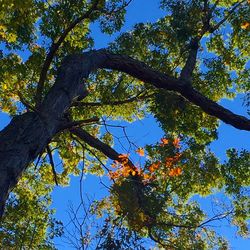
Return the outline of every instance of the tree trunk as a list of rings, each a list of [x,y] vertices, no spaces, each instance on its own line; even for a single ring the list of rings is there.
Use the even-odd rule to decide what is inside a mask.
[[[16,185],[22,173],[28,165],[31,162],[35,159],[37,155],[43,151],[43,149],[47,144],[51,138],[51,135],[54,134],[55,128],[51,128],[48,132],[48,127],[36,113],[29,112],[13,119],[9,125],[5,129],[0,132],[0,201],[0,215],[2,216],[4,209],[4,205],[8,196],[9,191]]]
[[[0,132],[0,216],[1,218],[3,214],[5,203],[9,193],[16,185],[23,172],[27,167],[44,149],[55,134],[59,132],[64,121],[63,114],[70,106],[73,100],[84,93],[86,94],[83,80],[88,77],[90,64],[84,62],[76,63],[75,58],[67,57],[59,71],[58,76],[54,85],[50,90],[41,106],[37,112],[28,112],[22,115],[13,118],[9,125]]]
[[[4,210],[4,206],[9,193],[17,183],[23,172],[32,161],[42,152],[44,148],[55,135],[63,128],[64,118],[64,114],[70,107],[73,101],[87,93],[83,81],[88,78],[90,73],[99,68],[104,68],[116,70],[127,73],[130,75],[155,86],[155,87],[177,92],[209,114],[218,118],[227,123],[239,129],[250,130],[250,120],[244,117],[234,114],[221,106],[205,97],[195,90],[182,79],[177,79],[162,73],[155,71],[143,63],[126,56],[112,54],[104,50],[86,52],[81,55],[74,55],[66,57],[59,70],[57,78],[53,87],[49,91],[39,109],[35,112],[28,112],[22,115],[15,117],[7,127],[0,132],[0,216],[2,216]]]

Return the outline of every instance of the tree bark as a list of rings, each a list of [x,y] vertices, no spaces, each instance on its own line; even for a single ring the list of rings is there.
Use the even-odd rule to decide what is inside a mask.
[[[58,73],[55,83],[36,112],[28,112],[22,115],[15,117],[7,127],[0,132],[0,216],[3,216],[4,206],[9,193],[17,183],[23,172],[27,167],[44,149],[49,142],[59,131],[63,129],[64,119],[64,114],[78,97],[84,96],[86,92],[84,81],[88,78],[89,74],[99,68],[105,68],[124,72],[143,81],[151,84],[158,88],[165,89],[179,93],[191,102],[198,106],[205,112],[220,119],[225,122],[239,129],[250,130],[250,121],[245,117],[234,114],[221,106],[205,97],[195,90],[182,79],[177,79],[162,73],[155,71],[143,63],[126,56],[114,54],[104,50],[98,50],[84,53],[80,55],[74,55],[66,57]]]

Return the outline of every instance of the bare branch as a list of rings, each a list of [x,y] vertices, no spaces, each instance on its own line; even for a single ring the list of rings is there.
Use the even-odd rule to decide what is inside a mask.
[[[50,163],[52,168],[52,172],[54,177],[54,180],[57,186],[58,186],[57,174],[55,170],[55,167],[52,154],[51,150],[49,145],[46,146],[48,147],[46,147],[49,158]]]
[[[144,100],[151,97],[153,95],[151,94],[145,95],[147,94],[141,95],[143,93],[139,93],[139,94],[133,97],[129,98],[125,100],[121,100],[105,102],[76,102],[72,104],[72,107],[81,107],[92,106],[96,107],[105,106],[112,106],[121,105],[138,101]]]
[[[208,223],[215,221],[224,219],[229,216],[229,215],[234,213],[234,210],[230,210],[232,211],[223,212],[225,213],[218,214],[205,221],[198,226],[198,227],[202,227],[206,225],[207,227],[208,225]]]
[[[80,128],[73,128],[69,131],[85,142],[92,147],[93,147],[101,152],[109,158],[116,161],[121,162],[121,158],[119,158],[120,154],[111,147],[98,139],[94,137],[84,130]],[[129,160],[128,163],[131,168],[136,169],[136,168],[133,163]]]
[[[83,120],[80,120],[76,121],[66,122],[61,125],[61,129],[63,130],[65,129],[69,129],[75,127],[79,127],[93,123],[95,123],[99,122],[100,119],[98,117],[95,117],[87,119]]]
[[[224,22],[225,24],[225,20],[226,22],[230,16],[234,13],[236,9],[240,7],[245,1],[246,3],[246,0],[242,0],[244,1],[241,1],[235,4],[225,17],[219,22],[214,26],[210,28],[209,32],[212,33],[218,29]]]

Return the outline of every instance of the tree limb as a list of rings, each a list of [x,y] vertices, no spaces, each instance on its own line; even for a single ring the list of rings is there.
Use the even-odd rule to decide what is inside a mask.
[[[182,70],[180,74],[180,79],[183,80],[187,81],[187,82],[191,83],[191,77],[193,72],[195,68],[197,57],[197,55],[199,47],[199,38],[196,38],[192,40],[189,47],[190,47],[190,51],[186,62],[185,65]]]
[[[202,38],[206,32],[212,33],[218,29],[233,13],[240,5],[246,1],[247,0],[244,0],[240,2],[235,4],[225,17],[213,27],[211,27],[210,23],[211,17],[212,19],[212,14],[217,5],[219,1],[218,2],[217,0],[210,10],[209,7],[208,0],[204,0],[204,7],[203,12],[204,10],[205,15],[202,21],[203,22],[203,26],[200,33],[197,37],[192,39],[189,46],[190,50],[187,60],[184,67],[183,68],[180,75],[180,79],[184,79],[187,81],[191,82],[191,76],[195,67],[197,58],[197,54],[199,47],[199,42]]]
[[[116,54],[114,54],[102,49],[102,50],[87,52],[81,55],[73,55],[66,58],[64,63],[66,68],[67,67],[72,64],[72,60],[79,71],[80,72],[74,72],[75,75],[79,74],[85,68],[86,79],[89,73],[101,68],[111,69],[126,73],[146,83],[149,83],[157,88],[174,91],[180,94],[192,103],[200,107],[203,111],[212,116],[216,117],[224,122],[242,130],[246,130],[250,131],[250,120],[243,116],[237,115],[204,96],[187,83],[186,79],[178,79],[163,73],[156,71],[145,64],[144,63],[127,56]]]
[[[155,70],[143,63],[128,56],[110,53],[106,50],[101,49],[88,52],[78,55],[74,55],[66,57],[61,68],[55,84],[51,89],[45,99],[41,110],[51,110],[50,113],[52,115],[53,109],[58,111],[53,115],[56,116],[71,105],[74,98],[77,98],[84,87],[84,79],[87,79],[90,73],[98,69],[106,68],[126,73],[142,81],[150,84],[157,88],[176,92],[180,94],[192,103],[200,107],[203,111],[212,116],[216,117],[224,122],[242,130],[246,130],[250,131],[250,120],[243,116],[235,114],[229,110],[224,108],[215,102],[202,95],[183,79],[177,79],[173,77]],[[63,98],[62,102],[58,102],[55,98]],[[70,93],[65,92],[66,87],[70,89]],[[50,108],[54,105],[56,106],[52,109]]]
[[[104,143],[100,140],[94,137],[84,130],[80,128],[73,128],[69,130],[72,133],[82,140],[90,146],[93,147],[101,152],[109,158],[116,161],[121,162],[121,158],[119,158],[120,154],[111,147],[105,143]],[[128,163],[131,168],[136,169],[136,168],[133,163],[129,160]]]
[[[42,94],[44,86],[44,83],[46,79],[48,70],[55,55],[57,51],[61,45],[64,41],[66,37],[69,33],[71,31],[75,28],[75,26],[84,20],[84,19],[89,18],[93,11],[97,10],[97,6],[99,2],[99,0],[95,0],[93,4],[88,11],[71,23],[64,31],[59,38],[55,43],[53,42],[46,57],[41,71],[37,88],[35,100],[36,100],[36,107],[37,107],[41,104],[42,98]]]

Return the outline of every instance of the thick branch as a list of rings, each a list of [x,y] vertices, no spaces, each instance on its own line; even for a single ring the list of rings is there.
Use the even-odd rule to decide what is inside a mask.
[[[70,24],[64,31],[56,42],[52,44],[48,53],[46,57],[41,71],[39,80],[35,99],[36,101],[36,107],[37,107],[41,104],[42,98],[42,92],[44,87],[44,83],[46,79],[48,70],[55,55],[61,45],[64,41],[67,35],[74,29],[76,25],[80,23],[85,19],[90,17],[93,12],[93,11],[97,10],[97,6],[99,2],[99,0],[95,0],[93,4],[89,10]]]
[[[77,98],[80,94],[79,92],[84,89],[84,85],[82,81],[88,77],[89,73],[94,71],[99,68],[104,68],[116,70],[126,73],[146,83],[149,83],[158,88],[174,91],[180,94],[192,103],[200,107],[203,111],[212,116],[216,117],[224,122],[242,130],[246,130],[250,131],[250,120],[242,116],[235,114],[229,110],[224,108],[215,102],[209,99],[194,89],[183,79],[178,79],[154,70],[143,63],[130,57],[111,53],[105,50],[98,50],[85,53],[81,55],[73,55],[65,58],[64,62],[61,69],[61,74],[56,83],[48,94],[45,100],[46,105],[41,105],[46,109],[50,109],[52,105],[59,103],[55,101],[55,95],[59,99],[58,92],[62,92],[62,98],[64,98],[64,104],[60,106],[58,104],[59,114],[66,106],[69,107],[71,105],[73,98]],[[66,86],[70,84],[73,83],[67,87],[72,89],[72,96],[67,96],[64,90],[64,85]],[[49,104],[52,100],[53,104]],[[73,85],[74,82],[77,85]]]
[[[113,149],[113,148],[94,137],[84,130],[80,128],[74,128],[70,129],[70,131],[79,138],[85,142],[92,147],[93,147],[101,152],[109,158],[116,161],[121,162],[121,158],[119,158],[119,156],[120,154]],[[128,164],[133,168],[135,168],[134,164],[129,160]]]
[[[195,68],[197,57],[197,55],[199,47],[199,38],[196,38],[195,40],[194,38],[190,44],[190,51],[186,62],[185,65],[182,70],[180,75],[180,79],[187,81],[191,83],[191,77],[193,72]]]
[[[212,116],[216,117],[224,122],[242,130],[246,130],[250,131],[250,120],[242,116],[235,114],[229,110],[224,108],[215,102],[209,99],[194,89],[189,85],[185,79],[177,79],[162,73],[154,70],[143,63],[139,61],[133,59],[127,56],[109,53],[108,51],[104,50],[97,50],[99,51],[94,51],[80,55],[75,55],[71,57],[66,58],[64,62],[74,59],[74,63],[81,65],[85,68],[91,65],[89,69],[89,73],[99,68],[104,68],[116,70],[126,73],[144,82],[149,83],[158,88],[174,91],[180,94],[192,103],[200,107],[203,111]]]
[[[190,42],[189,49],[189,54],[186,62],[185,65],[182,70],[180,75],[180,79],[184,79],[187,81],[191,82],[191,77],[196,64],[197,57],[197,53],[199,48],[199,42],[202,38],[206,32],[210,32],[211,34],[219,28],[234,12],[240,5],[246,1],[247,0],[244,0],[240,2],[235,4],[225,17],[213,27],[210,26],[210,22],[212,17],[212,14],[218,3],[218,0],[211,9],[209,9],[209,5],[207,0],[205,0],[204,3],[204,13],[205,15],[202,21],[203,22],[203,26],[199,35]]]
[[[155,71],[144,64],[128,57],[118,55],[108,54],[107,56],[109,59],[105,66],[111,69],[116,69],[127,73],[145,82],[150,83],[157,88],[161,88],[178,92],[192,103],[200,107],[203,111],[212,116],[216,117],[224,122],[242,130],[246,130],[250,131],[250,120],[242,116],[235,114],[229,110],[224,108],[215,102],[209,99],[194,89],[189,85],[185,83],[184,79],[178,80],[159,72]]]

